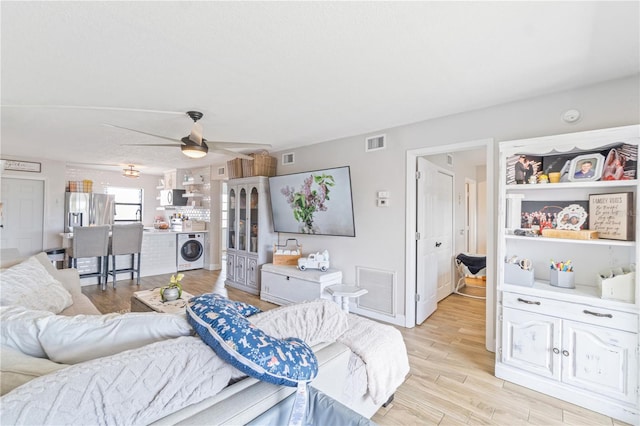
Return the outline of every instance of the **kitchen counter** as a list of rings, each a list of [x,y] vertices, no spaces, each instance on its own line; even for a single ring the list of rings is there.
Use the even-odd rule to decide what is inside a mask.
[[[141,271],[140,275],[143,277],[163,274],[176,273],[177,234],[209,233],[207,231],[186,231],[162,230],[148,227],[144,228],[141,253]],[[78,269],[80,273],[91,272],[97,270],[97,260],[93,258],[78,259]],[[70,247],[73,239],[73,233],[61,233],[64,248]],[[130,265],[131,257],[127,255],[118,256],[117,265],[124,267]],[[81,285],[93,285],[97,280],[93,278],[91,279],[83,279]]]
[[[198,231],[179,231],[168,229],[167,230],[157,229],[150,227],[145,227],[143,230],[143,235],[163,235],[170,234],[193,233],[208,233],[208,230]],[[69,243],[65,244],[65,240],[71,240],[73,237],[73,233],[62,233],[58,234],[63,238],[63,247],[69,247]]]

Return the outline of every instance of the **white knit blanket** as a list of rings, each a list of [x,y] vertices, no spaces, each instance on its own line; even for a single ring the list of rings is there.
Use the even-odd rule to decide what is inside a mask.
[[[382,324],[353,314],[349,314],[348,328],[346,332],[339,337],[338,341],[347,346],[364,361],[366,367],[368,392],[375,404],[383,404],[404,381],[406,376],[409,372],[409,364],[407,352],[401,333],[392,326]]]
[[[409,363],[406,348],[401,333],[394,327],[352,314],[346,314],[334,302],[322,299],[317,300],[284,306],[250,317],[250,321],[267,333],[277,338],[294,337],[301,338],[311,345],[337,340],[352,350],[365,363],[367,380],[366,387],[375,404],[385,403],[404,380],[409,371]],[[354,383],[354,388],[360,388],[360,383]]]
[[[152,344],[136,349],[78,364],[32,380],[0,398],[0,418],[3,424],[40,425],[44,424],[61,425],[138,425],[147,424],[164,417],[188,405],[196,403],[216,394],[228,384],[234,367],[222,361],[199,337],[181,337]]]

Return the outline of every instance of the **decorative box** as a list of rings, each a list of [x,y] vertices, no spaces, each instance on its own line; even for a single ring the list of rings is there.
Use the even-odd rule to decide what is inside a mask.
[[[611,269],[601,272],[598,276],[598,287],[601,298],[616,300],[633,303],[635,302],[635,277],[636,272],[630,268],[621,268],[623,273],[615,275]]]
[[[521,268],[519,264],[509,263],[505,263],[505,271],[504,278],[505,284],[522,286],[529,287],[533,287],[534,283],[534,269],[526,270]]]

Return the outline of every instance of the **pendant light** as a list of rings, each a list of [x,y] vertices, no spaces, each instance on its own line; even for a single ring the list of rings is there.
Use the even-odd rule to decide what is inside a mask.
[[[123,176],[125,177],[132,178],[136,178],[140,177],[140,171],[134,169],[134,165],[129,165],[128,167],[130,168],[126,169],[123,169]]]

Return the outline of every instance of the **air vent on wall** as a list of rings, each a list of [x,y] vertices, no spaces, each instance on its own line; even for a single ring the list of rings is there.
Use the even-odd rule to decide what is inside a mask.
[[[396,272],[357,266],[356,267],[356,280],[357,286],[368,290],[368,294],[362,296],[358,298],[357,307],[369,310],[394,317],[396,313],[395,309],[396,279]]]
[[[379,150],[386,148],[386,134],[376,135],[378,136],[367,137],[365,143],[365,151],[367,152]]]
[[[286,154],[282,154],[282,163],[283,165],[287,165],[294,164],[295,160],[295,156],[294,153],[284,153]]]
[[[225,167],[219,167],[217,171],[218,176],[222,176],[225,175]]]

